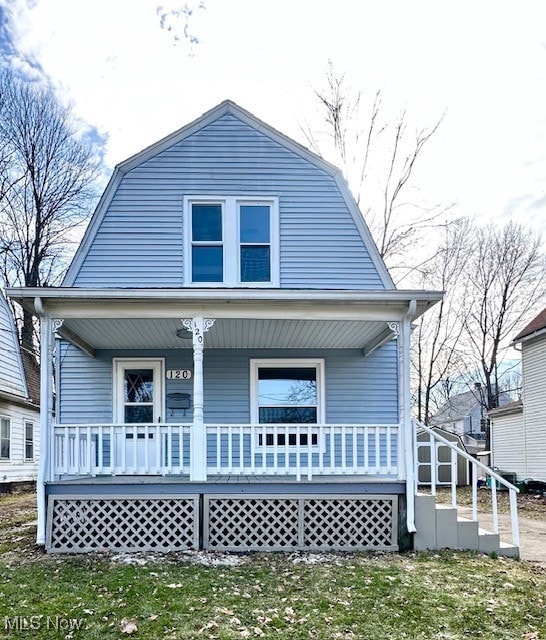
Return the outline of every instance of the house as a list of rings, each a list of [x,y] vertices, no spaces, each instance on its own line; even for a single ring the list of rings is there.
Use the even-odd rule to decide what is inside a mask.
[[[441,298],[441,292],[396,290],[343,177],[335,167],[228,100],[176,132],[118,165],[99,203],[61,288],[10,289],[10,295],[41,319],[42,407],[41,431],[48,448],[40,463],[38,541],[50,551],[211,549],[216,550],[377,549],[411,548],[415,524],[414,428],[410,416],[410,324]],[[57,412],[52,421],[52,354],[56,354]]]
[[[5,296],[0,289],[0,492],[7,492],[15,485],[35,482],[37,478],[39,451],[39,372],[37,364],[32,355],[20,349],[18,337],[12,313]]]
[[[516,474],[518,481],[530,478],[537,481],[546,482],[546,395],[544,391],[544,381],[546,373],[546,308],[516,335],[513,341],[514,346],[520,345],[521,351],[523,394],[522,400],[490,411],[492,460],[494,467]]]
[[[465,448],[472,454],[479,453],[485,449],[486,435],[485,427],[487,415],[485,406],[484,391],[478,382],[473,389],[450,397],[430,420],[431,424],[448,432],[461,436]],[[511,396],[505,392],[499,392],[499,406],[512,402]]]

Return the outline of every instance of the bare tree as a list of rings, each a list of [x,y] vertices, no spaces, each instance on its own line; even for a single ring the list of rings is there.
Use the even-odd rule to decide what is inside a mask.
[[[308,143],[314,151],[322,155],[333,155],[340,166],[359,206],[365,205],[363,212],[381,254],[391,268],[401,267],[406,270],[407,265],[400,265],[400,259],[423,235],[428,228],[438,225],[447,210],[445,206],[424,207],[418,203],[403,201],[403,196],[409,189],[414,171],[426,145],[439,127],[442,117],[431,126],[416,129],[413,134],[409,131],[408,117],[405,109],[393,120],[386,117],[380,90],[368,101],[363,92],[352,88],[343,74],[336,72],[330,61],[327,72],[326,87],[315,91],[325,127],[324,131],[312,131],[308,125],[302,129]],[[332,147],[329,154],[328,144]]]
[[[98,165],[92,146],[77,135],[70,111],[59,103],[51,89],[14,78],[9,72],[0,76],[0,148],[6,161],[0,164],[0,183],[3,187],[0,202],[0,267],[5,283],[14,286],[49,286],[58,282],[67,264],[67,258],[75,239],[74,232],[88,214],[91,199],[94,195],[91,186],[97,174]],[[30,350],[34,348],[32,316],[24,312],[21,333],[22,346]]]
[[[412,360],[417,416],[419,420],[428,424],[431,416],[449,397],[454,379],[462,366],[459,341],[463,330],[463,324],[460,312],[459,294],[469,251],[472,225],[468,219],[462,219],[444,225],[443,237],[436,254],[427,264],[427,272],[423,275],[421,284],[424,288],[445,290],[445,297],[428,312],[419,319],[413,333],[413,343]]]
[[[504,352],[518,327],[539,307],[543,306],[546,287],[546,266],[539,235],[518,223],[511,221],[502,226],[491,224],[475,229],[473,242],[466,268],[464,295],[462,299],[464,326],[464,338],[469,350],[468,361],[476,364],[483,385],[487,410],[498,406],[503,372],[500,366]]]

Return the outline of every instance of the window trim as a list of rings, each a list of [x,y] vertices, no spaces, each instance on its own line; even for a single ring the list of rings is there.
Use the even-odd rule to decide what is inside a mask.
[[[317,373],[317,425],[325,424],[326,420],[325,385],[325,362],[323,358],[274,358],[272,359],[265,358],[261,359],[250,359],[250,418],[251,424],[259,424],[258,378],[258,372],[260,367],[276,368],[295,367],[293,368],[314,367]]]
[[[183,245],[184,259],[184,286],[196,288],[222,288],[226,287],[255,288],[276,288],[280,286],[280,261],[279,196],[259,195],[236,195],[232,196],[216,195],[188,195],[183,197],[184,241]],[[223,258],[223,272],[224,278],[222,282],[192,282],[192,275],[192,207],[192,203],[203,204],[220,204],[222,208]],[[264,282],[242,282],[240,275],[240,219],[239,208],[241,204],[270,205],[270,281]]]
[[[25,462],[34,462],[35,458],[34,451],[35,453],[35,435],[36,431],[35,427],[35,423],[33,420],[25,419],[23,421],[24,436],[23,445],[23,454]],[[32,439],[30,442],[32,446],[32,456],[28,458],[26,454],[28,441],[27,436],[27,425],[30,425],[32,429]]]
[[[11,461],[12,457],[12,431],[11,418],[6,415],[0,415],[0,460],[7,462]],[[1,431],[1,420],[6,420],[8,425],[8,453],[9,453],[8,457],[2,457],[1,452],[1,441],[6,439],[2,438]]]

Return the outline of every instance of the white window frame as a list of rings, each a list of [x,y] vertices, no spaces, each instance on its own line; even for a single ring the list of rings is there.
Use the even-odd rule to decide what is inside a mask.
[[[183,202],[184,234],[184,278],[185,286],[200,288],[229,287],[262,288],[280,287],[279,216],[279,196],[250,195],[240,196],[220,196],[201,195],[193,196],[189,195],[184,197]],[[192,204],[220,204],[222,209],[223,282],[192,282],[192,275]],[[239,209],[240,205],[270,205],[270,282],[242,282],[240,276],[240,230]],[[201,245],[214,245],[219,243],[202,241]]]
[[[113,423],[124,424],[124,417],[122,409],[125,405],[121,400],[123,397],[123,390],[124,372],[126,369],[151,368],[157,368],[158,396],[157,405],[154,401],[154,423],[160,418],[162,422],[166,422],[165,403],[165,395],[164,391],[165,383],[165,358],[154,358],[136,357],[134,358],[113,358],[113,364],[112,409]]]
[[[24,446],[23,454],[25,462],[33,462],[35,457],[35,436],[36,430],[34,421],[26,419],[23,422],[23,427],[24,431],[23,438],[23,448]],[[27,437],[27,424],[32,428],[32,440],[30,441],[32,445],[32,457],[27,457],[26,453],[28,440]]]
[[[326,407],[325,404],[325,372],[324,359],[316,358],[303,358],[269,359],[250,359],[250,416],[252,424],[259,424],[258,383],[258,372],[260,367],[274,368],[276,367],[280,368],[293,367],[293,368],[314,367],[317,373],[317,425],[325,424]]]
[[[12,451],[12,432],[11,417],[4,415],[0,415],[0,460],[7,462],[11,461]],[[1,437],[1,421],[6,419],[8,426],[8,438],[7,438],[9,446],[9,453],[8,457],[1,457],[1,440],[6,439]]]

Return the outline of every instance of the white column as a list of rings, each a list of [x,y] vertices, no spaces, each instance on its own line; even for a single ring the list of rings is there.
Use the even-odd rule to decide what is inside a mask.
[[[50,445],[50,436],[52,428],[52,376],[53,342],[52,320],[49,316],[41,315],[40,322],[41,339],[40,352],[40,394],[41,398],[40,419],[40,452],[37,485],[37,503],[38,511],[37,534],[37,544],[44,545],[46,534],[46,507],[45,484],[50,478],[50,470],[52,463],[53,452]]]
[[[191,319],[183,319],[182,322],[185,328],[193,333],[193,358],[194,362],[193,383],[193,422],[190,435],[190,481],[207,481],[207,469],[206,432],[203,417],[204,402],[203,389],[203,368],[204,334],[214,325],[214,320],[201,317],[196,317]]]
[[[402,434],[400,442],[403,453],[403,467],[399,477],[406,480],[407,516],[407,526],[410,533],[415,533],[415,479],[414,456],[414,442],[413,423],[411,417],[410,361],[411,324],[411,320],[415,312],[415,302],[413,301],[409,305],[408,312],[399,325],[398,348],[399,359],[400,401],[400,427]]]

